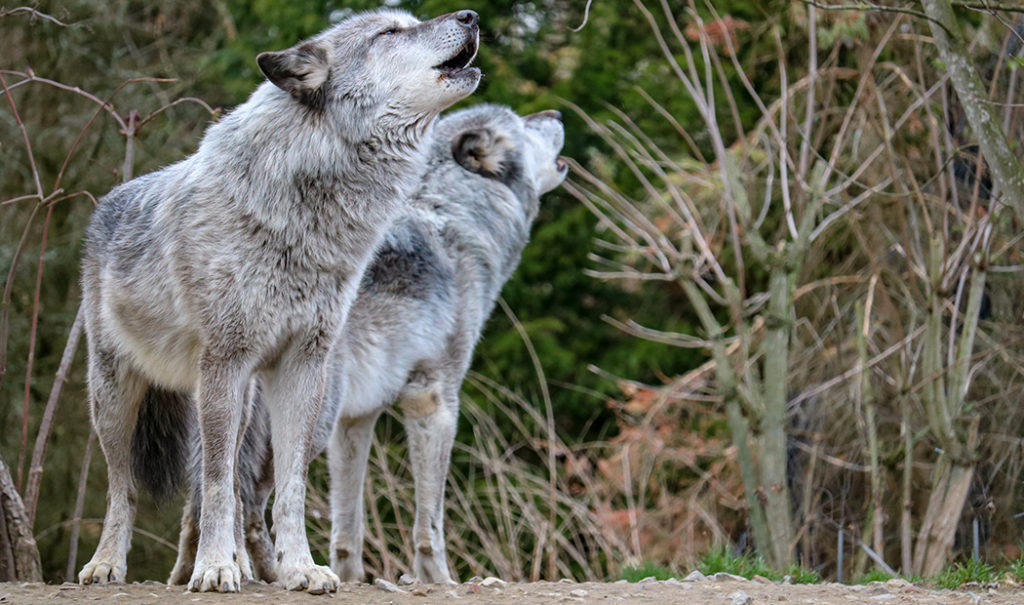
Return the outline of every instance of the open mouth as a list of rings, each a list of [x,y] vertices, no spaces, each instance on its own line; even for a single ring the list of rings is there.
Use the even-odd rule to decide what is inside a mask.
[[[568,165],[566,161],[561,158],[557,158],[555,163],[557,168],[559,172],[563,172],[568,171]]]
[[[462,46],[448,59],[438,65],[434,66],[435,69],[447,75],[454,75],[469,66],[476,55],[478,50],[478,36],[474,35],[466,40]]]

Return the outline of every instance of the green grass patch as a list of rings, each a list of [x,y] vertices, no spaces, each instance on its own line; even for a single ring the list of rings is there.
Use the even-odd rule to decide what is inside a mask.
[[[750,554],[745,554],[738,556],[733,555],[727,547],[713,549],[707,553],[698,561],[697,568],[702,573],[708,576],[718,573],[727,573],[744,577],[749,579],[755,575],[760,575],[778,581],[782,576],[767,566],[762,557]]]
[[[792,584],[816,584],[822,581],[818,571],[808,569],[798,565],[794,564],[786,569],[785,575],[790,576]]]
[[[883,582],[893,579],[893,576],[883,571],[876,569],[874,569],[854,579],[851,583],[854,584],[864,585],[869,583],[878,581]]]
[[[701,558],[697,565],[697,569],[707,576],[722,572],[740,576],[750,579],[756,575],[762,576],[774,581],[779,581],[788,575],[794,584],[808,584],[821,582],[820,575],[815,571],[806,569],[796,564],[789,566],[782,574],[768,566],[762,557],[752,554],[734,555],[726,548],[718,548],[710,551]]]
[[[942,588],[955,589],[969,582],[990,583],[997,581],[997,572],[992,565],[977,559],[971,559],[964,563],[957,563],[943,570],[935,579],[936,584]]]
[[[637,566],[632,566],[623,568],[622,573],[622,578],[630,582],[638,582],[649,577],[653,577],[659,580],[666,580],[674,576],[673,572],[667,567],[651,562],[645,562]]]
[[[1010,562],[1005,566],[1004,572],[1010,575],[1012,579],[1018,582],[1024,582],[1024,558],[1019,558]]]

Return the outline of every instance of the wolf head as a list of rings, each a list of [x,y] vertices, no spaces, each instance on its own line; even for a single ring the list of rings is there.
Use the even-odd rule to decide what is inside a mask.
[[[467,9],[422,22],[405,11],[383,9],[353,16],[312,38],[286,50],[261,53],[257,58],[260,69],[274,85],[291,95],[298,102],[315,111],[334,106],[345,112],[367,112],[379,120],[405,122],[431,119],[448,106],[473,92],[480,81],[480,69],[469,66],[476,54],[479,43],[478,15]]]
[[[464,251],[459,256],[476,258],[491,287],[488,292],[494,296],[517,265],[540,206],[539,196],[563,183],[569,167],[558,156],[563,143],[564,133],[558,112],[548,111],[521,117],[507,107],[491,105],[478,105],[443,116],[435,129],[426,176],[414,203],[439,218],[446,226],[446,238],[453,238]]]
[[[452,114],[442,120],[438,136],[450,140],[450,157],[465,170],[484,178],[499,181],[511,188],[521,198],[536,198],[561,184],[568,172],[568,165],[558,157],[564,141],[564,133],[560,113],[552,109],[522,117],[505,107],[482,105]]]

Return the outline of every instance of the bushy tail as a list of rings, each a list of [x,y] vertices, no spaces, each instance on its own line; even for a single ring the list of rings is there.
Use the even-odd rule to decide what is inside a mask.
[[[182,482],[189,462],[195,413],[191,397],[188,393],[176,392],[150,386],[142,400],[132,441],[132,468],[136,483],[147,490],[159,501],[167,500],[177,492]]]

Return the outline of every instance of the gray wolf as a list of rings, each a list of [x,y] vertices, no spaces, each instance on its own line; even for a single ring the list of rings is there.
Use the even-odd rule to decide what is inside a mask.
[[[415,483],[416,508],[413,569],[419,582],[452,583],[446,560],[443,521],[445,484],[458,416],[459,391],[484,324],[502,288],[518,264],[538,210],[540,195],[560,185],[567,173],[567,165],[558,158],[564,135],[558,112],[551,111],[520,117],[508,108],[484,105],[453,113],[438,120],[425,179],[404,215],[392,225],[364,276],[341,340],[330,360],[327,401],[315,428],[312,456],[328,447],[332,523],[330,565],[343,581],[363,581],[363,486],[373,428],[379,415],[397,400],[402,411]],[[241,490],[248,546],[259,577],[270,582],[276,578],[263,515],[274,475],[269,452],[277,446],[266,437],[266,414],[258,401],[240,455]],[[200,500],[194,492],[184,511],[176,581],[182,581],[191,565],[188,543],[194,539]]]
[[[326,567],[313,564],[305,532],[304,503],[308,453],[323,403],[329,354],[344,325],[362,275],[386,229],[416,187],[427,161],[425,146],[438,113],[477,88],[480,70],[468,67],[478,48],[477,14],[466,10],[422,22],[403,11],[382,10],[356,15],[287,50],[259,54],[256,61],[268,79],[243,104],[208,129],[195,153],[182,161],[114,188],[100,203],[89,226],[83,261],[83,302],[88,340],[88,380],[91,416],[108,464],[108,502],[99,546],[78,577],[83,584],[124,581],[136,502],[136,481],[165,492],[188,454],[189,417],[197,414],[202,456],[202,515],[190,590],[235,591],[253,572],[244,546],[235,459],[248,421],[256,375],[269,424],[276,497],[273,509],[275,570],[284,587],[320,592],[337,590],[338,577]]]

